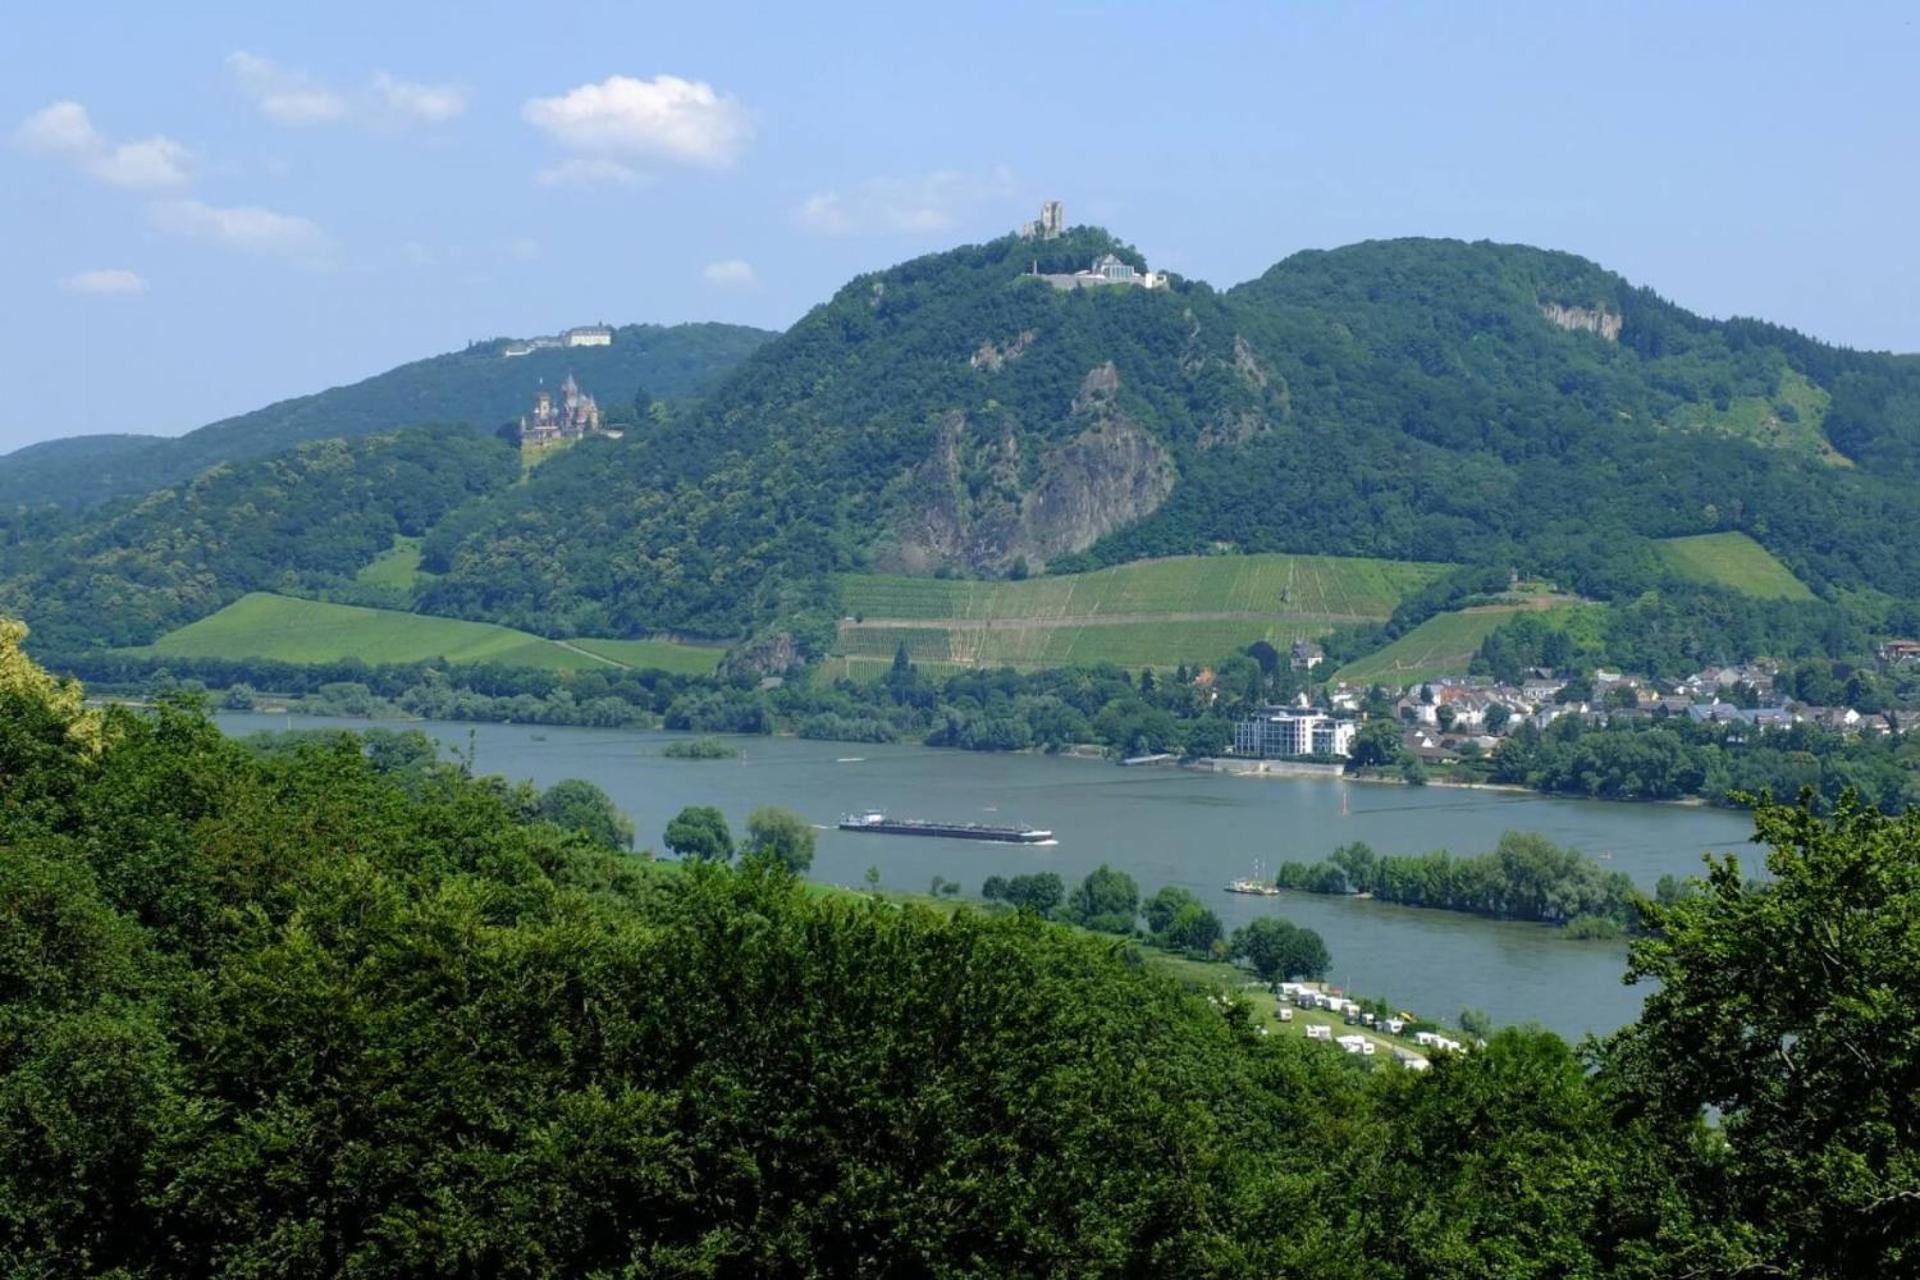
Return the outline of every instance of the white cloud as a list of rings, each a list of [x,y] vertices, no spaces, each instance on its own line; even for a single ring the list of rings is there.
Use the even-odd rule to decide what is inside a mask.
[[[702,275],[709,284],[719,287],[738,288],[748,288],[758,284],[757,274],[751,264],[743,259],[734,258],[709,263],[703,268]]]
[[[245,51],[235,51],[227,57],[226,64],[236,83],[261,113],[274,122],[287,125],[306,125],[341,120],[349,113],[345,98],[305,73],[283,67],[264,57]]]
[[[84,105],[66,100],[54,103],[30,116],[14,131],[17,144],[30,151],[67,160],[95,178],[113,185],[136,189],[158,189],[186,183],[193,156],[187,147],[162,135],[116,144],[96,129]]]
[[[363,91],[342,93],[305,71],[285,67],[267,58],[247,51],[235,51],[225,61],[238,88],[267,119],[288,127],[349,122],[374,130],[395,130],[417,125],[442,124],[461,116],[467,108],[470,95],[458,85],[435,85],[401,79],[383,71],[376,73]]]
[[[187,182],[192,155],[186,147],[164,136],[155,137],[115,146],[88,161],[87,168],[95,176],[114,185],[135,189],[155,189],[176,186]]]
[[[451,85],[432,85],[398,79],[385,72],[380,72],[373,78],[372,93],[386,119],[409,123],[436,124],[450,121],[464,113],[468,104],[468,94],[463,88]]]
[[[502,246],[503,255],[516,261],[535,261],[541,256],[542,248],[538,241],[528,237],[515,237]]]
[[[1002,168],[983,174],[941,170],[918,178],[874,178],[846,191],[826,191],[809,196],[795,210],[795,219],[802,228],[823,235],[903,234],[951,231],[978,206],[1006,198],[1015,193],[1011,172]]]
[[[751,139],[752,119],[742,104],[706,83],[663,74],[647,81],[616,74],[597,84],[583,84],[560,96],[529,99],[522,107],[522,117],[567,151],[595,157],[662,161],[708,168],[724,168],[734,162]]]
[[[149,220],[158,231],[243,253],[282,258],[311,268],[327,265],[333,253],[333,242],[323,229],[307,218],[255,207],[215,207],[199,201],[182,199],[156,202],[149,206]]]
[[[86,108],[76,101],[64,100],[52,104],[29,116],[16,130],[16,140],[23,147],[43,154],[56,155],[87,155],[106,146],[105,139],[94,129]]]
[[[639,185],[647,179],[640,171],[625,163],[605,158],[569,157],[537,171],[533,179],[538,186],[558,188],[587,189],[606,186],[631,187]]]
[[[59,287],[65,292],[95,296],[121,296],[143,293],[147,288],[147,281],[135,272],[124,269],[97,269],[75,273],[59,280]]]

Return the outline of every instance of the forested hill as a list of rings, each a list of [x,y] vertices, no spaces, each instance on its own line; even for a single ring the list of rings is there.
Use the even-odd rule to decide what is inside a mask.
[[[519,473],[518,451],[498,438],[456,428],[428,427],[353,439],[308,442],[278,455],[213,468],[184,484],[77,515],[48,508],[0,518],[0,616],[27,619],[39,643],[57,649],[142,644],[258,590],[317,591],[340,585],[402,536],[420,536],[461,504],[513,483]]]
[[[794,603],[823,570],[859,568],[1009,574],[1222,548],[1359,554],[1528,568],[1602,597],[1635,592],[1660,572],[1648,538],[1733,529],[1752,534],[1818,589],[1861,587],[1920,597],[1920,360],[1840,351],[1765,323],[1705,321],[1581,258],[1520,246],[1405,239],[1297,255],[1225,294],[1179,279],[1166,291],[1116,286],[1060,292],[1028,273],[1080,269],[1103,250],[1142,260],[1102,231],[1082,228],[1039,246],[1010,236],[859,277],[724,380],[698,410],[650,437],[572,452],[517,488],[459,511],[428,540],[428,608],[549,630],[631,631],[661,626],[731,635]]]
[[[678,399],[702,391],[775,335],[767,331],[738,325],[705,323],[671,326],[631,325],[618,328],[611,346],[537,350],[525,356],[504,359],[500,340],[406,364],[356,383],[280,402],[203,427],[178,438],[120,435],[55,440],[0,457],[0,506],[50,502],[79,507],[124,494],[148,492],[189,478],[214,465],[275,453],[307,440],[359,436],[420,423],[461,424],[488,431],[524,412],[539,384],[556,385],[570,370],[607,408],[630,404],[639,389],[661,399]]]
[[[541,630],[679,628],[725,635],[781,606],[791,587],[827,567],[862,565],[926,572],[945,564],[994,575],[1052,562],[1154,511],[1178,482],[1182,453],[1229,445],[1285,414],[1284,398],[1236,344],[1233,317],[1204,285],[1159,292],[1123,287],[1062,293],[1027,272],[1081,270],[1102,251],[1142,260],[1102,232],[1083,229],[1039,246],[1008,237],[857,278],[752,358],[692,412],[657,433],[573,452],[541,467],[526,488],[458,514],[428,541],[426,567],[449,575],[424,598],[431,611],[518,617]]]

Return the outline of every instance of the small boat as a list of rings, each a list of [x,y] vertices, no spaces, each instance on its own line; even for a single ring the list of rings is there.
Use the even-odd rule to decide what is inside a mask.
[[[1234,879],[1226,886],[1225,891],[1231,893],[1260,896],[1278,896],[1281,892],[1278,886],[1262,878],[1260,873],[1262,865],[1257,859],[1253,865],[1253,872],[1252,876]]]
[[[1250,878],[1240,878],[1232,881],[1225,887],[1225,891],[1231,893],[1264,896],[1277,896],[1282,892],[1277,886]]]
[[[1022,826],[1000,826],[968,822],[942,822],[908,818],[890,818],[885,813],[875,810],[856,815],[844,815],[838,824],[839,830],[860,833],[926,836],[1024,844],[1038,844],[1052,841],[1052,831]]]

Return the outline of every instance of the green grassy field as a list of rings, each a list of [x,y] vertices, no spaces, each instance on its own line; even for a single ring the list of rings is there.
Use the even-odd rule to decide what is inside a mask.
[[[1438,615],[1427,620],[1387,646],[1336,671],[1334,678],[1354,683],[1379,683],[1395,686],[1466,674],[1471,658],[1485,638],[1526,606],[1500,606],[1494,605]]]
[[[1725,532],[1662,540],[1657,544],[1662,560],[1678,575],[1693,581],[1719,585],[1762,599],[1813,600],[1813,593],[1761,545],[1742,532]]]
[[[404,594],[411,591],[420,573],[422,538],[396,536],[393,547],[362,568],[356,575],[356,581],[364,585],[393,590]]]
[[[1342,623],[1384,619],[1405,594],[1445,571],[1446,566],[1372,559],[1276,555],[1174,558],[1142,562],[1084,574],[1013,582],[847,575],[839,579],[845,615],[836,652],[851,664],[889,658],[903,641],[914,660],[959,667],[992,666],[1040,667],[1113,662],[1128,667],[1208,663],[1260,639],[1282,646],[1294,639],[1321,635]]]
[[[577,638],[570,642],[576,647],[633,668],[654,668],[682,675],[701,675],[711,673],[717,666],[724,652],[720,649],[653,639],[636,640]]]
[[[558,670],[592,669],[677,663],[680,671],[710,671],[720,655],[716,651],[658,641],[580,641],[567,645],[498,625],[307,600],[253,592],[211,616],[174,631],[135,653],[177,657],[256,658],[291,662],[331,662],[355,656],[371,664],[416,662],[439,658],[462,664],[488,663]]]

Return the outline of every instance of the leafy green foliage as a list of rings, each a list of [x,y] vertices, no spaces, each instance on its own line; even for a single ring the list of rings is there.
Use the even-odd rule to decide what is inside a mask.
[[[668,823],[663,836],[663,843],[670,852],[682,858],[698,861],[726,862],[732,858],[735,850],[734,841],[723,814],[713,806],[687,806]]]
[[[1083,927],[1099,931],[1126,934],[1132,933],[1140,901],[1138,886],[1131,876],[1103,864],[1087,875],[1074,889],[1064,905],[1067,918]]]
[[[746,826],[746,839],[742,847],[746,855],[772,858],[792,874],[802,875],[812,867],[817,835],[804,818],[789,810],[772,806],[762,806],[749,814]]]
[[[1703,884],[1648,909],[1654,935],[1633,945],[1629,976],[1656,982],[1640,1022],[1617,1035],[1611,1047],[1635,1104],[1686,1117],[1709,1105],[1721,1114],[1726,1144],[1710,1148],[1726,1172],[1732,1205],[1767,1235],[1770,1249],[1814,1275],[1913,1275],[1920,1272],[1920,1036],[1914,1014],[1920,999],[1920,818],[1889,819],[1849,800],[1824,821],[1805,806],[1762,804],[1756,810],[1756,839],[1768,845],[1766,882],[1749,881],[1732,855],[1710,860]]]
[[[1255,919],[1233,933],[1230,943],[1230,954],[1236,958],[1244,958],[1262,979],[1270,981],[1285,979],[1320,979],[1332,965],[1324,941],[1317,932],[1277,917],[1266,916]]]
[[[982,887],[982,897],[990,901],[1003,901],[1016,908],[1028,910],[1044,918],[1053,914],[1065,901],[1066,891],[1061,877],[1055,872],[1025,873],[1011,877],[989,877]]]
[[[1342,846],[1322,863],[1283,862],[1274,879],[1281,887],[1328,894],[1365,893],[1384,901],[1506,918],[1561,923],[1580,916],[1600,916],[1625,924],[1637,922],[1638,895],[1625,873],[1606,871],[1590,857],[1531,832],[1506,832],[1493,853],[1459,858],[1442,849],[1425,855],[1380,855],[1361,841]]]
[[[579,779],[565,779],[548,788],[540,797],[539,812],[544,819],[566,830],[578,832],[601,847],[620,850],[630,849],[634,839],[634,825],[618,808],[604,791],[593,783]]]
[[[1759,732],[1744,725],[1698,724],[1676,719],[1594,727],[1565,716],[1542,732],[1525,725],[1512,734],[1493,763],[1492,778],[1550,792],[1614,799],[1670,799],[1697,794],[1719,803],[1736,803],[1740,794],[1792,795],[1805,788],[1830,805],[1851,789],[1888,811],[1904,811],[1920,801],[1920,744],[1874,733],[1849,737],[1805,724]]]

